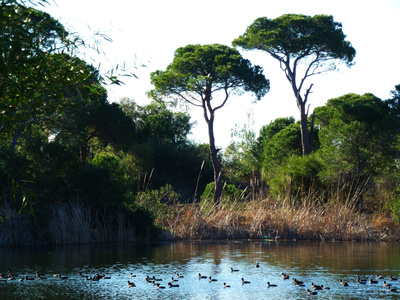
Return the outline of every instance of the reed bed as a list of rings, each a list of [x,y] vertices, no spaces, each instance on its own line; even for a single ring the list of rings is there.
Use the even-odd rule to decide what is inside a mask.
[[[136,233],[136,228],[131,223],[126,213],[120,210],[111,211],[93,210],[93,209],[84,205],[78,201],[72,201],[72,202],[60,204],[53,208],[53,213],[50,222],[50,240],[56,244],[79,244],[96,243],[119,242],[133,242],[137,240]]]
[[[267,238],[271,239],[310,240],[339,240],[344,241],[355,240],[359,241],[372,240],[400,240],[400,228],[388,215],[370,215],[362,214],[350,205],[338,203],[332,204],[316,204],[307,201],[300,205],[296,205],[293,201],[283,201],[279,202],[268,199],[264,200],[221,205],[217,210],[216,206],[212,208],[199,204],[192,204],[179,207],[175,207],[175,213],[170,213],[166,215],[159,214],[156,220],[157,224],[163,227],[168,233],[163,236],[175,239],[240,239],[244,238],[253,239]]]

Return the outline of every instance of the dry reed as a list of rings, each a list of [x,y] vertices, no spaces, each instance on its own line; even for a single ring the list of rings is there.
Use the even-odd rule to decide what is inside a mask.
[[[246,203],[236,203],[232,205],[222,205],[218,209],[206,207],[200,204],[192,204],[175,208],[175,213],[166,215],[159,214],[156,222],[167,230],[169,238],[182,239],[235,239],[248,238],[253,239],[266,237],[271,239],[334,240],[400,240],[400,229],[388,216],[364,215],[350,205],[338,203],[332,204],[318,204],[307,200],[297,206],[295,201],[279,201],[266,199],[261,201],[253,201]]]

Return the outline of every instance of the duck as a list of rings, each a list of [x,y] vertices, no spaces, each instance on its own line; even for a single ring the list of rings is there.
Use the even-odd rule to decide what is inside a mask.
[[[184,276],[179,274],[178,272],[177,274],[177,278],[184,278]]]
[[[228,285],[224,282],[223,284],[224,288],[230,288],[230,285]]]
[[[132,273],[130,273],[130,277],[132,278],[136,277],[136,275]]]
[[[312,288],[315,290],[322,290],[322,286],[314,284],[315,283],[311,283]]]
[[[218,279],[213,279],[210,275],[209,278],[209,282],[216,282],[217,280]]]
[[[158,283],[156,285],[158,290],[159,289],[165,289],[165,286],[161,286],[160,283]]]
[[[317,295],[317,292],[309,290],[308,288],[307,291],[310,296],[311,295]]]
[[[206,279],[207,277],[208,276],[203,276],[199,273],[198,275],[199,279]]]
[[[259,263],[257,262],[255,266],[258,268],[260,267]]]
[[[152,277],[153,281],[161,281],[163,280],[159,278],[155,278],[155,276]]]
[[[23,278],[20,278],[17,280],[21,282],[25,280],[24,276]]]
[[[154,283],[154,280],[151,278],[149,278],[148,275],[145,279],[147,283]]]
[[[379,282],[376,280],[370,279],[369,282],[371,284],[376,284]]]
[[[390,285],[388,288],[388,292],[397,292],[397,289],[396,288],[392,288]]]
[[[377,273],[376,278],[377,280],[382,279],[384,279],[384,277],[378,274]]]
[[[233,269],[231,266],[231,272],[238,272],[240,270],[236,269]]]
[[[386,281],[383,281],[383,286],[386,287],[391,287],[392,284],[386,283]]]
[[[273,287],[277,287],[277,285],[275,284],[270,284],[270,282],[267,282],[267,284],[268,288]]]
[[[397,281],[398,279],[392,276],[389,276],[389,280],[392,281]]]
[[[40,276],[40,273],[37,277],[38,280],[47,279],[46,277]]]
[[[360,284],[366,284],[367,280],[359,277],[358,275],[357,278],[357,283]]]
[[[173,278],[175,277],[171,277],[171,282],[178,282],[178,280],[176,279]]]
[[[133,287],[137,287],[136,286],[132,281],[131,283],[128,279],[127,284],[129,288]]]
[[[292,282],[297,285],[300,285],[305,284],[303,283],[305,282],[301,281],[298,280],[294,278],[293,277]]]
[[[34,278],[31,278],[26,275],[24,277],[25,280],[34,280]]]
[[[242,285],[243,284],[250,284],[250,281],[245,281],[244,278],[241,278]]]
[[[179,287],[179,285],[177,284],[173,284],[170,282],[168,282],[169,287]]]
[[[348,283],[343,281],[344,280],[339,279],[341,280],[339,280],[341,285],[346,286],[348,286]]]
[[[111,277],[110,276],[106,276],[103,274],[101,278],[104,279],[111,279]]]
[[[35,272],[36,276],[45,276],[45,274],[41,273],[40,273],[36,270]]]
[[[285,280],[289,279],[289,275],[284,274],[286,273],[281,273],[282,275],[283,280]]]
[[[321,286],[323,290],[330,290],[330,287],[324,287],[322,284]]]
[[[102,278],[99,274],[95,274],[92,278],[91,276],[91,281],[98,281]]]

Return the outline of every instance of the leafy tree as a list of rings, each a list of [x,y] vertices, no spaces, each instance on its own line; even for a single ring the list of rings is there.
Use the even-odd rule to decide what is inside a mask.
[[[217,154],[218,150],[215,143],[214,131],[215,113],[225,105],[229,97],[232,92],[238,92],[249,91],[254,93],[257,99],[261,99],[269,90],[269,82],[262,73],[262,69],[258,66],[251,66],[250,62],[242,57],[238,51],[227,46],[216,44],[211,45],[190,45],[177,49],[175,53],[173,62],[169,65],[165,71],[156,71],[151,74],[151,81],[155,88],[149,93],[153,98],[158,99],[165,96],[178,100],[183,100],[192,105],[199,107],[203,110],[205,120],[208,126],[209,144],[210,152],[214,170],[214,181],[216,187],[214,197],[214,202],[219,203],[222,191],[221,164]],[[221,101],[217,102],[218,97]]]
[[[324,15],[309,16],[293,14],[286,14],[275,19],[269,19],[265,17],[256,19],[247,29],[243,35],[233,41],[233,45],[241,47],[247,50],[257,49],[266,52],[279,62],[281,68],[284,72],[286,77],[291,85],[300,113],[301,134],[302,142],[302,151],[304,155],[310,153],[311,149],[308,127],[308,108],[307,103],[313,84],[310,84],[308,88],[304,86],[307,79],[315,75],[331,70],[335,69],[334,61],[338,61],[346,63],[349,67],[351,66],[356,52],[349,42],[345,40],[346,37],[342,30],[342,25],[334,21],[332,16]],[[302,94],[305,88],[305,92],[302,96]]]
[[[342,179],[358,188],[356,205],[362,204],[362,194],[373,186],[374,181],[383,174],[387,174],[388,170],[392,169],[395,165],[394,161],[398,158],[397,145],[397,139],[399,132],[399,127],[393,125],[399,122],[398,116],[394,118],[395,114],[389,101],[384,101],[371,94],[358,95],[354,94],[348,94],[341,97],[329,100],[325,106],[316,109],[316,122],[321,128],[319,135],[321,143],[320,153],[326,165],[324,174],[321,174],[329,184],[334,184]],[[371,183],[366,186],[366,182]]]
[[[137,105],[134,101],[124,98],[120,103],[122,108],[126,114],[132,118],[136,125],[137,143],[132,149],[133,154],[138,174],[143,173],[151,174],[151,188],[160,188],[167,183],[177,190],[184,200],[192,199],[196,188],[196,183],[198,180],[198,185],[197,190],[201,190],[212,178],[212,167],[209,157],[209,150],[203,151],[203,145],[197,145],[190,142],[187,137],[192,127],[189,114],[182,112],[178,112],[171,110],[165,102],[153,102],[148,105],[144,106]]]

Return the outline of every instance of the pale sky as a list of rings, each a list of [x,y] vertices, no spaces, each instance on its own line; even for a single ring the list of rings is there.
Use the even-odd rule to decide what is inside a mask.
[[[150,71],[163,70],[172,62],[174,52],[177,48],[192,44],[208,44],[217,43],[231,46],[232,40],[243,34],[248,26],[259,17],[275,18],[288,13],[311,15],[320,14],[333,15],[335,21],[342,23],[343,31],[357,52],[355,60],[356,64],[350,69],[344,67],[338,71],[314,77],[307,84],[314,83],[313,92],[309,97],[310,109],[324,105],[328,99],[338,97],[348,93],[372,93],[383,99],[388,99],[396,84],[400,84],[400,41],[399,37],[400,21],[400,0],[338,0],[334,1],[312,0],[249,0],[245,1],[225,0],[204,0],[200,1],[180,0],[56,0],[56,4],[43,8],[70,30],[74,31],[83,36],[90,36],[92,32],[101,31],[114,41],[110,43],[104,42],[101,48],[105,54],[94,58],[93,65],[100,63],[104,67],[115,65],[147,65],[134,70],[139,79],[123,78],[125,85],[108,87],[110,101],[118,101],[123,97],[129,97],[141,105],[149,104],[151,100],[147,98],[146,91],[152,88],[150,81]],[[250,94],[232,98],[227,105],[216,113],[215,137],[217,146],[226,147],[231,139],[231,129],[237,124],[246,123],[248,113],[251,112],[254,123],[253,130],[258,134],[260,128],[276,118],[294,116],[297,121],[299,114],[291,88],[279,66],[278,62],[264,53],[244,51],[243,56],[264,68],[264,75],[270,80],[271,90],[260,102],[252,103]],[[190,138],[198,142],[208,143],[207,128],[200,109],[193,106],[190,112],[193,121],[197,122]]]

